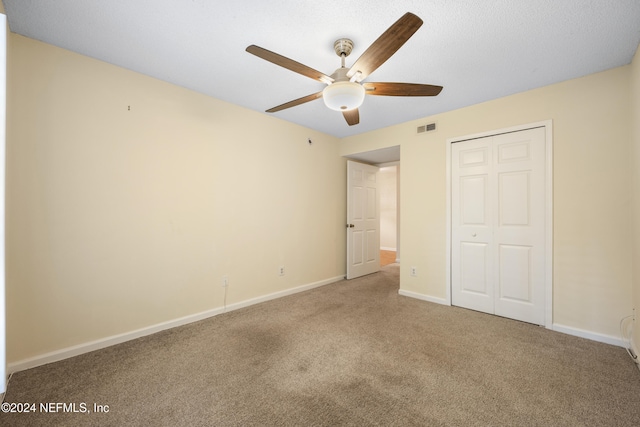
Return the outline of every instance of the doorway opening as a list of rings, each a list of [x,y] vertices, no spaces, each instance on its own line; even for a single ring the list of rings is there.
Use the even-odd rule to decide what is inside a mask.
[[[380,218],[380,253],[379,258],[381,267],[390,264],[400,262],[400,145],[381,149],[357,153],[345,156],[348,159],[378,167],[378,175],[380,186],[378,202]]]

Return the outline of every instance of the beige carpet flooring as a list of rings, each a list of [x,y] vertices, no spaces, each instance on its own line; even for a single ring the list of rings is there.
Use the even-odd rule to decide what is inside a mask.
[[[74,358],[14,374],[6,396],[6,402],[35,403],[68,403],[87,404],[87,413],[56,413],[0,414],[2,426],[376,426],[640,426],[640,373],[623,349],[551,331],[536,326],[458,308],[438,305],[398,295],[398,265],[389,265],[379,273],[350,281],[343,281],[295,295],[243,309]],[[109,413],[93,413],[93,404],[108,405]]]

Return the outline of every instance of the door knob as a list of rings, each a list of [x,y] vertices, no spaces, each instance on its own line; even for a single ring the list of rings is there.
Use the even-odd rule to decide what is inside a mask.
[[[347,228],[354,228],[355,227],[354,224],[347,224],[347,226],[346,224]]]
[[[472,233],[472,237],[476,237],[477,234],[476,233]]]

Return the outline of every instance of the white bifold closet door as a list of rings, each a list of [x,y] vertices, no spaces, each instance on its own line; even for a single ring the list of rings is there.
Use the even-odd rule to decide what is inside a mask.
[[[537,128],[454,143],[452,147],[451,242],[451,288],[452,304],[458,306],[541,325],[545,322],[545,128]]]

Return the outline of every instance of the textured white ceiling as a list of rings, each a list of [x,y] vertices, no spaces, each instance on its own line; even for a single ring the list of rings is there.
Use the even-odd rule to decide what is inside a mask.
[[[244,51],[249,44],[257,44],[330,75],[341,64],[332,47],[335,39],[349,37],[356,45],[346,64],[350,66],[378,36],[406,12],[410,11],[423,19],[424,24],[401,49],[366,80],[434,84],[444,86],[442,93],[434,98],[367,97],[360,111],[360,125],[349,127],[340,113],[329,110],[318,100],[273,114],[277,117],[339,137],[365,132],[627,64],[631,61],[640,41],[640,0],[427,0],[313,1],[291,0],[3,0],[11,31],[182,86],[207,95],[261,112],[277,105],[322,90],[323,84],[267,62]]]

